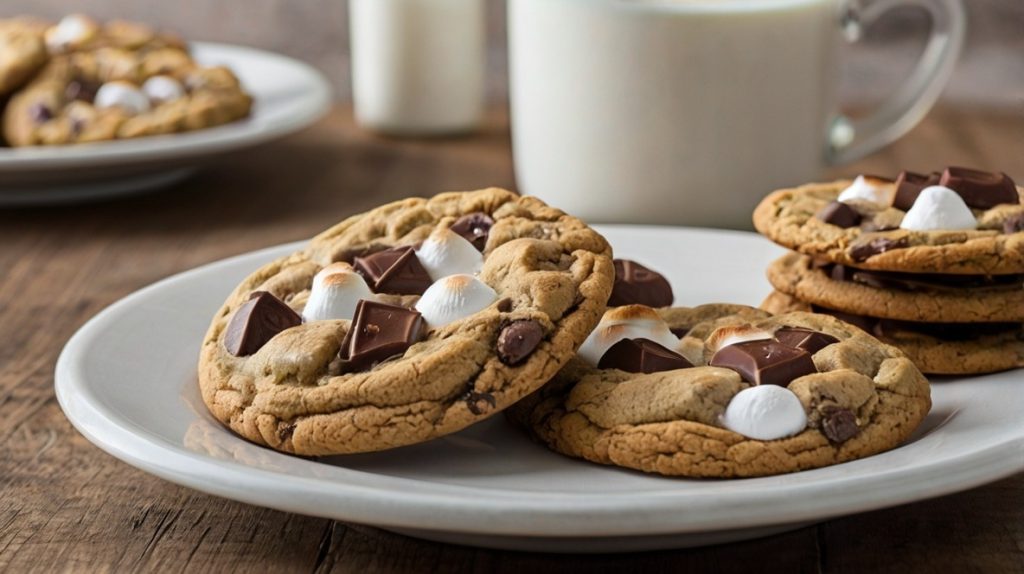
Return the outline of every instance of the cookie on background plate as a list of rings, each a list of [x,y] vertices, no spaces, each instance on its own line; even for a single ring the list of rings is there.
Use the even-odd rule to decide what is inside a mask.
[[[579,220],[534,199],[497,188],[402,200],[349,218],[314,238],[307,248],[261,267],[241,283],[217,313],[203,342],[198,374],[203,398],[213,415],[248,440],[290,453],[320,455],[375,451],[417,443],[451,433],[503,410],[547,381],[571,358],[599,320],[611,292],[614,276],[610,249],[606,240]]]
[[[924,175],[904,172],[894,181],[874,176],[862,176],[853,181],[843,180],[827,183],[814,183],[777,191],[767,196],[754,211],[753,220],[758,231],[780,245],[818,259],[864,269],[919,273],[964,274],[1024,274],[1024,189],[1017,187],[1006,174],[951,167],[941,174]]]
[[[0,19],[0,97],[5,96],[26,83],[47,61],[47,51],[40,31],[32,25],[32,21],[19,19]]]
[[[804,301],[782,292],[774,291],[762,303],[761,308],[773,313],[785,313],[797,311],[812,312],[834,316],[855,325],[886,343],[898,347],[925,373],[935,375],[972,375],[989,373],[1024,367],[1024,322],[947,323],[902,321],[848,313]]]
[[[574,359],[550,383],[508,410],[509,418],[546,446],[564,455],[669,476],[729,478],[772,475],[826,466],[879,453],[903,443],[931,409],[929,382],[903,353],[832,317],[801,312],[775,316],[746,306],[714,304],[690,308],[653,309],[638,305],[610,309]]]

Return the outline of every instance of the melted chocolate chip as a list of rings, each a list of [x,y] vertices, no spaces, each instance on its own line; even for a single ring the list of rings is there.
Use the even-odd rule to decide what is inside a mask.
[[[286,304],[268,292],[258,291],[253,293],[248,301],[238,308],[229,322],[224,334],[224,344],[229,353],[236,356],[245,356],[254,354],[272,338],[286,329],[300,325],[302,321],[301,317]]]
[[[28,114],[33,121],[37,123],[43,123],[50,120],[54,117],[53,111],[47,105],[40,102],[38,102],[31,105],[28,109]]]
[[[901,237],[896,239],[892,239],[885,237],[878,237],[869,240],[854,244],[850,248],[849,252],[852,259],[858,262],[863,262],[875,255],[896,249],[905,248],[909,246],[909,240],[905,237]]]
[[[1008,234],[1016,233],[1024,231],[1024,213],[1017,213],[1006,219],[1003,224],[1003,233]]]
[[[635,304],[640,304],[655,308],[669,306],[674,301],[674,297],[671,286],[664,276],[634,261],[622,259],[614,259],[615,279],[611,296],[607,304],[614,307]]]
[[[350,330],[343,343],[339,355],[346,363],[347,370],[352,371],[368,370],[376,364],[394,356],[403,354],[410,346],[420,340],[426,330],[424,321],[420,313],[412,309],[366,300],[360,300],[357,305]]]
[[[450,230],[460,235],[472,243],[481,252],[485,249],[490,230],[495,221],[488,215],[482,212],[476,212],[462,216],[451,225]]]
[[[544,338],[544,329],[536,320],[518,320],[510,323],[501,330],[497,340],[496,349],[499,360],[506,365],[513,366],[522,362],[532,353]]]
[[[496,401],[492,394],[473,391],[469,391],[463,396],[463,400],[466,402],[467,406],[471,413],[478,416],[488,413],[496,407]]]
[[[809,352],[772,340],[756,340],[726,346],[716,351],[709,364],[713,366],[727,368],[738,372],[744,380],[752,384],[771,384],[786,386],[799,377],[816,372],[816,368]]]
[[[832,344],[838,343],[839,339],[828,334],[808,329],[793,327],[784,327],[776,331],[774,338],[778,341],[784,344],[804,350],[812,354],[816,353],[820,350]]]
[[[610,347],[599,360],[598,369],[616,369],[632,373],[649,373],[689,368],[695,366],[681,355],[651,340],[641,338],[637,339],[622,339]]]
[[[902,171],[896,179],[896,191],[894,197],[892,206],[903,211],[908,211],[912,206],[923,189],[930,186],[938,185],[942,175],[936,172],[926,175],[908,171]]]
[[[670,332],[678,338],[682,338],[687,335],[692,328],[692,326],[681,326],[683,327],[670,328]]]
[[[1020,204],[1020,198],[1014,182],[1004,173],[989,172],[961,167],[947,167],[938,183],[957,192],[968,206],[977,209],[988,209],[1001,204]]]
[[[419,261],[413,248],[409,246],[388,249],[365,256],[356,256],[353,265],[356,271],[364,276],[375,293],[414,295],[422,294],[433,282]]]
[[[893,320],[846,313],[812,304],[812,312],[829,315],[855,326],[877,337],[896,338],[907,334],[928,336],[943,340],[954,341],[972,340],[984,336],[1012,333],[1024,333],[1024,327],[1021,323],[1003,322],[969,323],[941,323]]]
[[[994,289],[1007,290],[1024,288],[1024,274],[992,275],[972,275],[912,273],[866,270],[835,264],[828,264],[820,267],[832,280],[860,283],[874,288],[907,291],[953,291],[961,289]]]
[[[862,217],[854,208],[844,203],[837,201],[832,201],[817,213],[816,217],[825,223],[835,225],[842,228],[849,228],[854,227],[860,224]]]
[[[77,100],[92,103],[94,100],[99,88],[99,84],[85,80],[76,79],[71,81],[65,89],[65,98],[72,101]]]
[[[845,408],[833,406],[826,406],[821,409],[821,420],[820,424],[822,432],[832,443],[843,443],[860,433],[860,429],[857,424],[856,417],[852,411]]]

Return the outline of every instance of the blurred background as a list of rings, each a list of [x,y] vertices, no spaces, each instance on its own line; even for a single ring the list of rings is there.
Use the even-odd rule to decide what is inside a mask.
[[[174,3],[163,0],[3,0],[0,15],[29,14],[53,18],[78,10],[101,19],[118,17],[138,20],[178,31],[190,39],[238,43],[272,50],[305,60],[322,70],[332,80],[337,98],[343,102],[351,99],[349,70],[347,0],[182,0]],[[1017,107],[1024,111],[1024,0],[965,0],[970,18],[967,45],[954,77],[944,93],[944,102],[964,106],[993,107]],[[927,23],[925,17],[910,8],[870,29],[863,43],[847,49],[841,91],[844,102],[854,107],[864,106],[884,96],[912,66],[923,44]],[[505,0],[488,0],[488,96],[491,103],[500,104],[506,100]]]

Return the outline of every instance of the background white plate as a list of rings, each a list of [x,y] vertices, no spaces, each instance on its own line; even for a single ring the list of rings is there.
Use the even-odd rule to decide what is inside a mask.
[[[374,525],[434,540],[522,550],[606,552],[700,545],[763,535],[829,517],[903,503],[969,488],[1024,469],[1024,379],[1021,370],[967,379],[937,381],[933,388],[934,408],[911,442],[895,450],[855,462],[783,476],[737,480],[688,480],[664,478],[565,458],[530,442],[498,416],[448,438],[387,452],[312,460],[288,456],[245,442],[224,429],[206,412],[198,393],[195,371],[200,342],[211,316],[239,281],[262,263],[298,248],[297,244],[277,247],[222,261],[161,281],[114,304],[91,320],[69,341],[55,370],[57,396],[70,421],[91,441],[118,458],[168,480],[220,496],[284,510]],[[677,305],[730,301],[756,305],[770,291],[762,270],[781,250],[756,235],[740,232],[628,226],[600,226],[620,257],[634,258],[665,273],[675,288]]]
[[[331,90],[325,76],[305,63],[272,53],[246,47],[209,43],[193,43],[191,47],[196,60],[205,65],[225,65],[231,68],[254,99],[252,114],[245,120],[204,130],[171,135],[63,146],[46,146],[22,148],[0,148],[0,206],[49,204],[90,200],[143,191],[169,185],[189,175],[196,167],[220,153],[246,148],[290,134],[313,123],[327,113],[331,104]]]

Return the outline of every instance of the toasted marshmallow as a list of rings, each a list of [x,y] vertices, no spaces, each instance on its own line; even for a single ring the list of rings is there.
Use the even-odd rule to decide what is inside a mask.
[[[480,271],[483,264],[483,256],[468,240],[446,228],[438,228],[424,241],[417,251],[417,257],[434,282],[448,276],[459,274],[474,274]]]
[[[74,47],[79,46],[93,38],[100,31],[97,23],[89,17],[79,14],[70,14],[61,19],[58,23],[45,31],[44,36],[45,44],[50,51],[56,53],[62,53]]]
[[[118,107],[131,115],[136,115],[150,110],[150,99],[140,90],[130,83],[121,81],[112,81],[102,85],[97,92],[94,101],[94,106],[98,108],[107,108]]]
[[[466,274],[456,274],[447,276],[433,283],[422,295],[415,307],[422,315],[430,329],[438,328],[483,310],[497,300],[497,294],[491,287],[472,275]]]
[[[721,418],[721,422],[725,427],[746,437],[758,440],[775,440],[794,435],[804,430],[807,425],[807,415],[798,397],[790,390],[781,386],[768,384],[750,387],[739,392],[731,400]]]
[[[852,184],[842,191],[836,200],[844,203],[853,200],[858,200],[865,201],[884,206],[891,205],[895,194],[895,187],[887,182],[875,178],[859,175]]]
[[[648,339],[671,350],[676,350],[679,340],[671,331],[662,318],[652,308],[642,305],[628,305],[607,310],[595,330],[591,333],[580,347],[578,355],[589,364],[597,366],[601,358],[610,347],[624,339]]]
[[[308,322],[320,320],[353,319],[358,301],[362,299],[373,300],[374,296],[363,277],[357,273],[349,263],[337,262],[329,265],[320,270],[314,278],[310,295],[302,313],[304,320]]]
[[[158,104],[173,101],[179,99],[185,95],[185,88],[178,80],[170,76],[162,75],[158,75],[149,78],[142,84],[142,91],[149,99],[154,104]]]
[[[943,186],[936,185],[925,188],[916,199],[912,207],[907,212],[900,225],[902,229],[922,231],[933,230],[977,229],[977,221],[970,209],[959,195],[953,190]]]
[[[769,339],[774,337],[775,332],[747,325],[741,325],[739,326],[731,326],[721,327],[715,330],[707,339],[707,348],[713,353],[724,347],[744,342]]]

